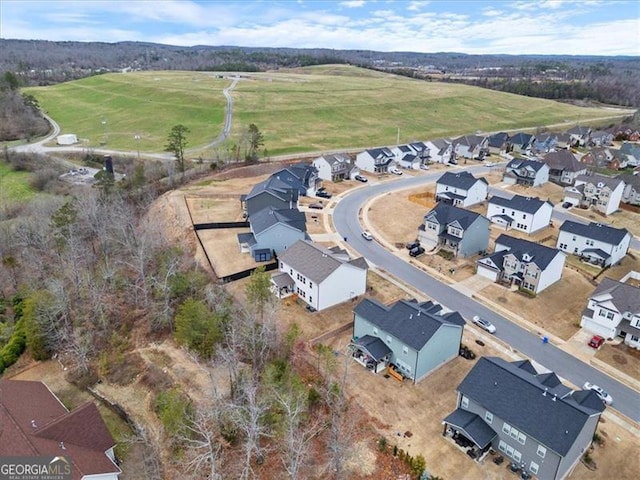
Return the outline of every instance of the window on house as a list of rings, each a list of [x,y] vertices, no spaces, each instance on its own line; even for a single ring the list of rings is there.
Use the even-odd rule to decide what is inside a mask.
[[[524,445],[526,441],[526,437],[521,431],[518,435],[518,442],[523,445]]]
[[[631,337],[631,341],[634,342],[638,342],[640,339],[640,337],[633,335]]]
[[[485,421],[490,424],[491,424],[493,420],[493,415],[491,412],[487,411],[486,410],[485,417]]]
[[[386,343],[391,344],[392,339],[391,338],[388,334],[386,337]]]
[[[546,453],[546,449],[544,446],[540,445],[538,445],[537,451],[537,455],[541,457],[541,458],[545,458]]]
[[[280,262],[280,266],[279,264],[280,269],[283,269],[283,262]]]
[[[613,320],[614,316],[615,315],[611,312],[607,312],[606,318],[609,320]]]
[[[599,316],[601,317],[605,317],[606,316],[606,312],[604,310],[600,310],[599,312]]]
[[[511,457],[513,457],[514,452],[514,448],[509,445],[507,445],[506,450],[506,454]]]
[[[408,353],[408,348],[407,346],[403,346],[403,354],[407,355]]]
[[[513,453],[513,457],[514,461],[519,462],[521,461],[521,452],[514,450]]]
[[[532,461],[530,464],[530,468],[529,469],[533,474],[537,474],[539,469],[539,465],[536,463]]]
[[[519,438],[518,437],[519,431],[516,429],[512,427],[511,428],[510,436],[515,439]]]
[[[461,399],[461,406],[465,408],[467,408],[469,404],[469,399],[465,396],[463,395]]]
[[[312,301],[313,303],[312,296],[309,296],[309,300],[310,304]]]
[[[526,214],[522,214],[522,218],[524,219],[528,218],[526,216]]]
[[[503,433],[510,434],[511,429],[510,425],[505,422],[503,425],[502,429]]]
[[[501,440],[498,447],[500,451],[505,452],[506,452],[506,448],[507,446],[506,442],[505,442]]]
[[[294,270],[290,269],[290,275],[293,275],[293,271]]]
[[[377,336],[378,334],[378,330],[375,326],[373,329],[373,334]]]
[[[309,285],[309,287],[312,288],[313,286],[313,284],[310,280]]]
[[[572,236],[572,241],[576,241],[576,236],[574,236],[576,235]]]

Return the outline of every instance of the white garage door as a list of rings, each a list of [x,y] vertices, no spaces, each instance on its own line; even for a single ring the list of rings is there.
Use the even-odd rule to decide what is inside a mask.
[[[498,273],[497,271],[482,264],[478,263],[477,266],[477,274],[490,280],[494,282],[496,281],[498,277]]]

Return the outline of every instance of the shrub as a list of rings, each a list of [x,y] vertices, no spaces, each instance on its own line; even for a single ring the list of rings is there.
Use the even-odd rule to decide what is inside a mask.
[[[426,462],[425,458],[421,455],[419,455],[412,459],[411,466],[411,470],[414,475],[419,476],[423,473],[426,467]]]
[[[16,324],[12,335],[8,342],[0,350],[0,357],[5,369],[15,363],[26,348],[26,343],[23,322],[21,318]]]
[[[204,302],[189,298],[179,307],[175,319],[176,328],[175,333],[176,341],[194,351],[205,358],[211,358],[215,351],[216,346],[222,339],[222,320],[220,316],[213,313]]]
[[[378,441],[378,447],[381,452],[382,452],[386,451],[387,445],[387,441],[385,437],[381,437]]]
[[[536,293],[522,287],[518,287],[518,292],[528,296],[532,298],[534,298],[538,295]]]
[[[154,410],[164,427],[165,432],[170,436],[175,436],[183,432],[190,413],[190,404],[188,399],[177,386],[169,390],[159,392],[156,397]]]

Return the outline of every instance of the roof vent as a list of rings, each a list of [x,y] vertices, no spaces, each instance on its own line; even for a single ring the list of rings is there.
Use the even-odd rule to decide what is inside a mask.
[[[554,401],[555,402],[557,398],[557,394],[556,396],[555,393],[552,399],[552,401]]]
[[[64,442],[61,441],[60,444],[59,443],[61,449],[66,450],[66,447],[64,446]]]
[[[32,429],[33,427],[34,429],[37,428],[37,424],[36,424],[35,420],[32,419],[31,422]]]
[[[548,387],[547,389],[546,387],[543,393],[543,396],[547,396]]]
[[[494,381],[494,386],[497,386],[498,385],[497,381]]]
[[[412,319],[413,318],[413,314],[410,314],[409,317],[409,319]]]
[[[565,435],[568,435],[569,433],[569,431],[567,430],[565,430]]]

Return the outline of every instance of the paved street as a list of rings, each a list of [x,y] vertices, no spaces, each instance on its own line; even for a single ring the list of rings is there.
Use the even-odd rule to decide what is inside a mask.
[[[450,286],[442,283],[435,278],[393,255],[375,241],[366,241],[361,236],[362,229],[358,217],[359,211],[366,201],[375,196],[401,188],[414,187],[434,181],[441,175],[442,171],[420,176],[405,178],[381,183],[358,189],[347,195],[339,201],[334,211],[334,224],[341,237],[346,238],[349,245],[365,257],[368,261],[414,287],[448,308],[458,311],[467,319],[476,314],[485,317],[497,327],[497,337],[510,345],[515,350],[532,359],[578,386],[587,381],[598,384],[610,392],[614,400],[613,408],[636,421],[640,421],[640,394],[550,343],[543,343],[541,339]],[[472,173],[487,170],[484,166],[466,168]],[[401,215],[403,212],[388,212],[392,215]]]

